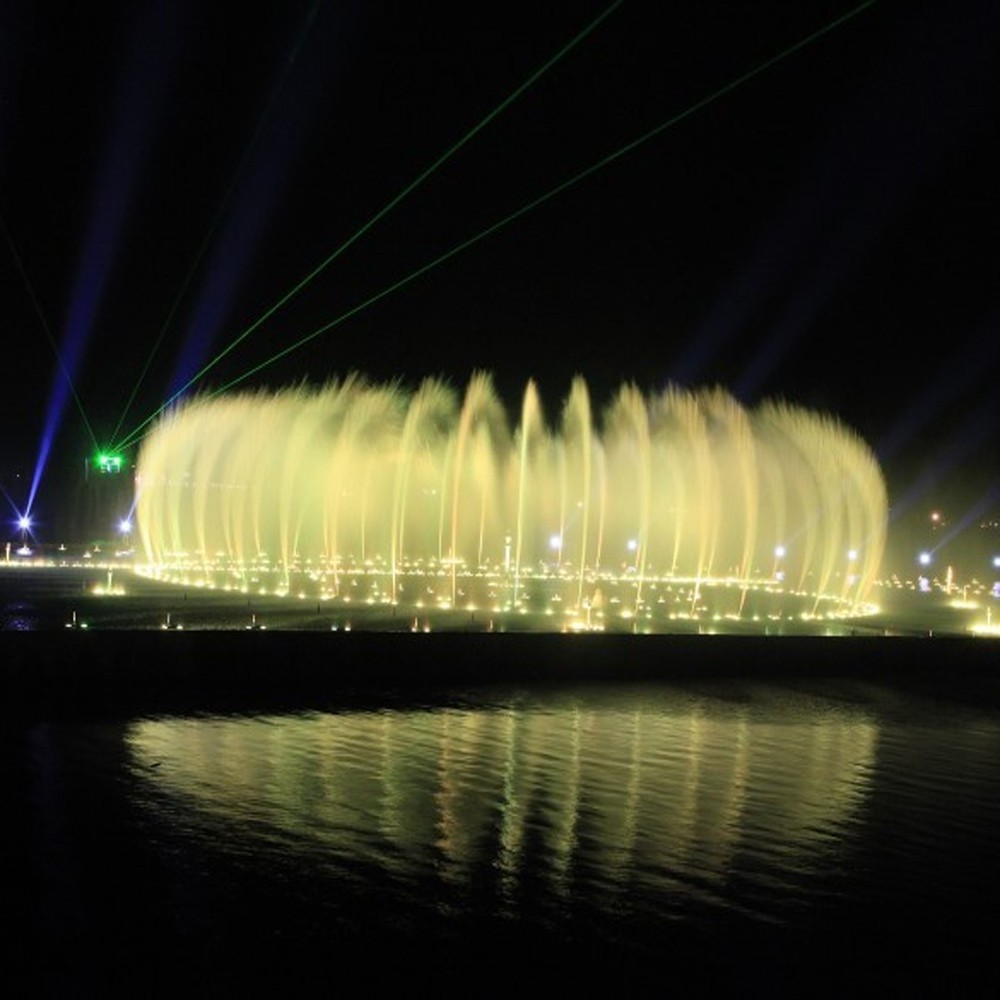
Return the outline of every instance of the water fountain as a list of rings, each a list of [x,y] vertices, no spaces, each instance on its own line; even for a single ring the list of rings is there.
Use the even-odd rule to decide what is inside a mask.
[[[461,394],[443,380],[428,378],[413,391],[352,376],[320,387],[194,398],[166,413],[142,444],[137,467],[136,522],[147,574],[249,591],[267,588],[320,600],[362,601],[389,606],[536,612],[593,628],[618,617],[639,624],[659,618],[749,618],[781,607],[810,615],[825,608],[853,616],[863,607],[882,559],[887,521],[887,495],[881,469],[865,442],[833,417],[774,400],[749,410],[720,388],[691,391],[672,386],[653,395],[624,384],[597,418],[585,380],[574,379],[556,424],[547,423],[537,387],[528,382],[514,427],[487,373],[477,373]]]

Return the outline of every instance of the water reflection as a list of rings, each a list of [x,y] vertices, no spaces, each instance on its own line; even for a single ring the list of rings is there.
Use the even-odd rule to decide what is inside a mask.
[[[483,707],[450,706],[261,717],[169,718],[134,722],[127,731],[127,750],[149,804],[216,838],[223,850],[307,855],[329,874],[348,879],[373,877],[442,892],[451,906],[466,893],[487,891],[497,912],[516,914],[529,898],[549,907],[584,896],[600,907],[627,905],[633,894],[662,911],[699,901],[779,920],[790,895],[809,893],[808,875],[847,839],[870,789],[878,736],[878,725],[866,711],[786,693],[781,699],[730,700],[661,689],[653,691],[554,697],[537,701],[512,696]]]
[[[30,603],[18,600],[3,603],[0,607],[0,631],[31,631],[36,629],[38,625],[38,613],[36,608]]]

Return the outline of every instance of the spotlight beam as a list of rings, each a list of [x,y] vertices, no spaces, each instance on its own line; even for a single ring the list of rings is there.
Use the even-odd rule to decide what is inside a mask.
[[[66,380],[86,430],[95,448],[98,447],[96,438],[70,374],[64,362],[36,295],[8,229],[1,216],[0,225],[16,266],[46,337],[61,371]]]
[[[135,435],[200,379],[282,307],[299,293],[362,236],[415,190],[498,116],[517,100],[549,70],[594,31],[625,0],[615,0],[607,8],[536,70],[498,105],[426,168],[330,254],[299,281],[172,395],[125,439],[126,443],[135,439]]]
[[[81,399],[77,391],[71,375],[45,317],[32,285],[6,225],[0,216],[0,225],[18,271],[25,285],[27,292],[49,344],[53,351],[58,366],[73,399],[85,429],[96,450],[98,446],[92,426],[86,415]],[[55,432],[53,419],[50,413],[44,429],[25,507],[25,518],[30,516],[48,458]]]
[[[553,187],[521,207],[391,284],[220,387],[210,394],[211,398],[237,385],[374,304],[496,232],[651,140],[828,33],[874,4],[876,0],[866,1],[751,69],[588,167]],[[126,447],[144,437],[140,432],[174,400],[175,395],[133,432],[119,447]],[[215,360],[221,360],[221,353]]]

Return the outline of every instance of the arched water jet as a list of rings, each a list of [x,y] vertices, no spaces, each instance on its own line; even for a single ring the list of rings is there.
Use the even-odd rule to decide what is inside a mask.
[[[321,537],[321,560],[325,569],[322,595],[326,596],[326,576],[333,575],[333,597],[339,597],[342,567],[339,556],[338,536],[340,507],[349,468],[343,437],[352,404],[357,395],[362,389],[356,376],[350,376],[343,385],[332,383],[323,397],[326,404],[326,422],[333,435],[328,454],[319,458],[318,475],[320,479]]]
[[[289,426],[289,434],[279,476],[279,494],[278,498],[280,533],[280,547],[279,552],[285,590],[290,589],[292,569],[297,561],[299,537],[310,496],[296,488],[297,471],[307,459],[307,451],[312,440],[322,432],[324,413],[320,397],[310,397]]]
[[[633,612],[638,613],[642,598],[642,585],[645,569],[650,532],[651,500],[651,471],[650,467],[651,449],[648,408],[635,385],[624,386],[606,416],[610,436],[625,452],[618,455],[618,462],[633,469],[635,478],[634,487],[638,505],[635,522],[636,530],[634,538],[634,568],[636,584]]]
[[[477,542],[474,547],[477,554],[474,565],[482,565],[483,560],[485,519],[495,485],[494,457],[502,444],[498,430],[504,423],[506,418],[489,375],[481,372],[475,374],[469,384],[458,420],[452,474],[451,507],[451,541],[449,553],[451,564],[451,599],[453,607],[457,601],[457,576],[459,561],[459,530],[461,515],[460,499],[463,495],[463,488],[474,496],[478,492],[476,532]],[[471,461],[465,460],[468,454],[472,455]],[[471,482],[464,483],[467,476]]]
[[[411,511],[409,502],[411,478],[416,478],[418,491],[433,498],[438,492],[437,486],[441,473],[434,471],[434,464],[430,457],[437,452],[454,418],[455,396],[449,388],[432,379],[426,379],[419,388],[406,412],[400,439],[399,453],[394,481],[393,506],[391,586],[394,603],[398,599],[400,570],[405,561],[405,548],[408,515],[419,518],[419,512]]]

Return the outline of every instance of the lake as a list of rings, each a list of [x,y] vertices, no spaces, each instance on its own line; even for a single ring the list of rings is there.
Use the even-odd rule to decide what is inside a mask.
[[[4,632],[5,720],[0,730],[5,787],[9,975],[25,975],[44,996],[83,996],[315,992],[317,982],[351,994],[405,989],[490,994],[544,982],[572,992],[610,988],[633,994],[790,991],[815,995],[995,995],[993,920],[1000,883],[1000,711],[993,640],[826,638],[519,636],[256,635],[242,629],[185,635],[115,629],[83,635],[62,628]],[[14,674],[34,677],[28,688],[12,683]]]
[[[703,683],[573,686],[440,692],[430,698],[343,703],[278,714],[188,714],[129,718],[36,720],[4,730],[8,804],[18,830],[7,858],[21,888],[19,934],[41,977],[60,994],[99,995],[122,985],[143,992],[271,982],[276,989],[321,970],[335,986],[383,984],[396,977],[484,991],[547,971],[575,989],[607,974],[624,990],[740,985],[774,989],[793,978],[814,995],[876,984],[945,992],[992,970],[992,921],[997,896],[1000,796],[1000,717],[996,710],[849,680],[800,683],[711,680]]]

